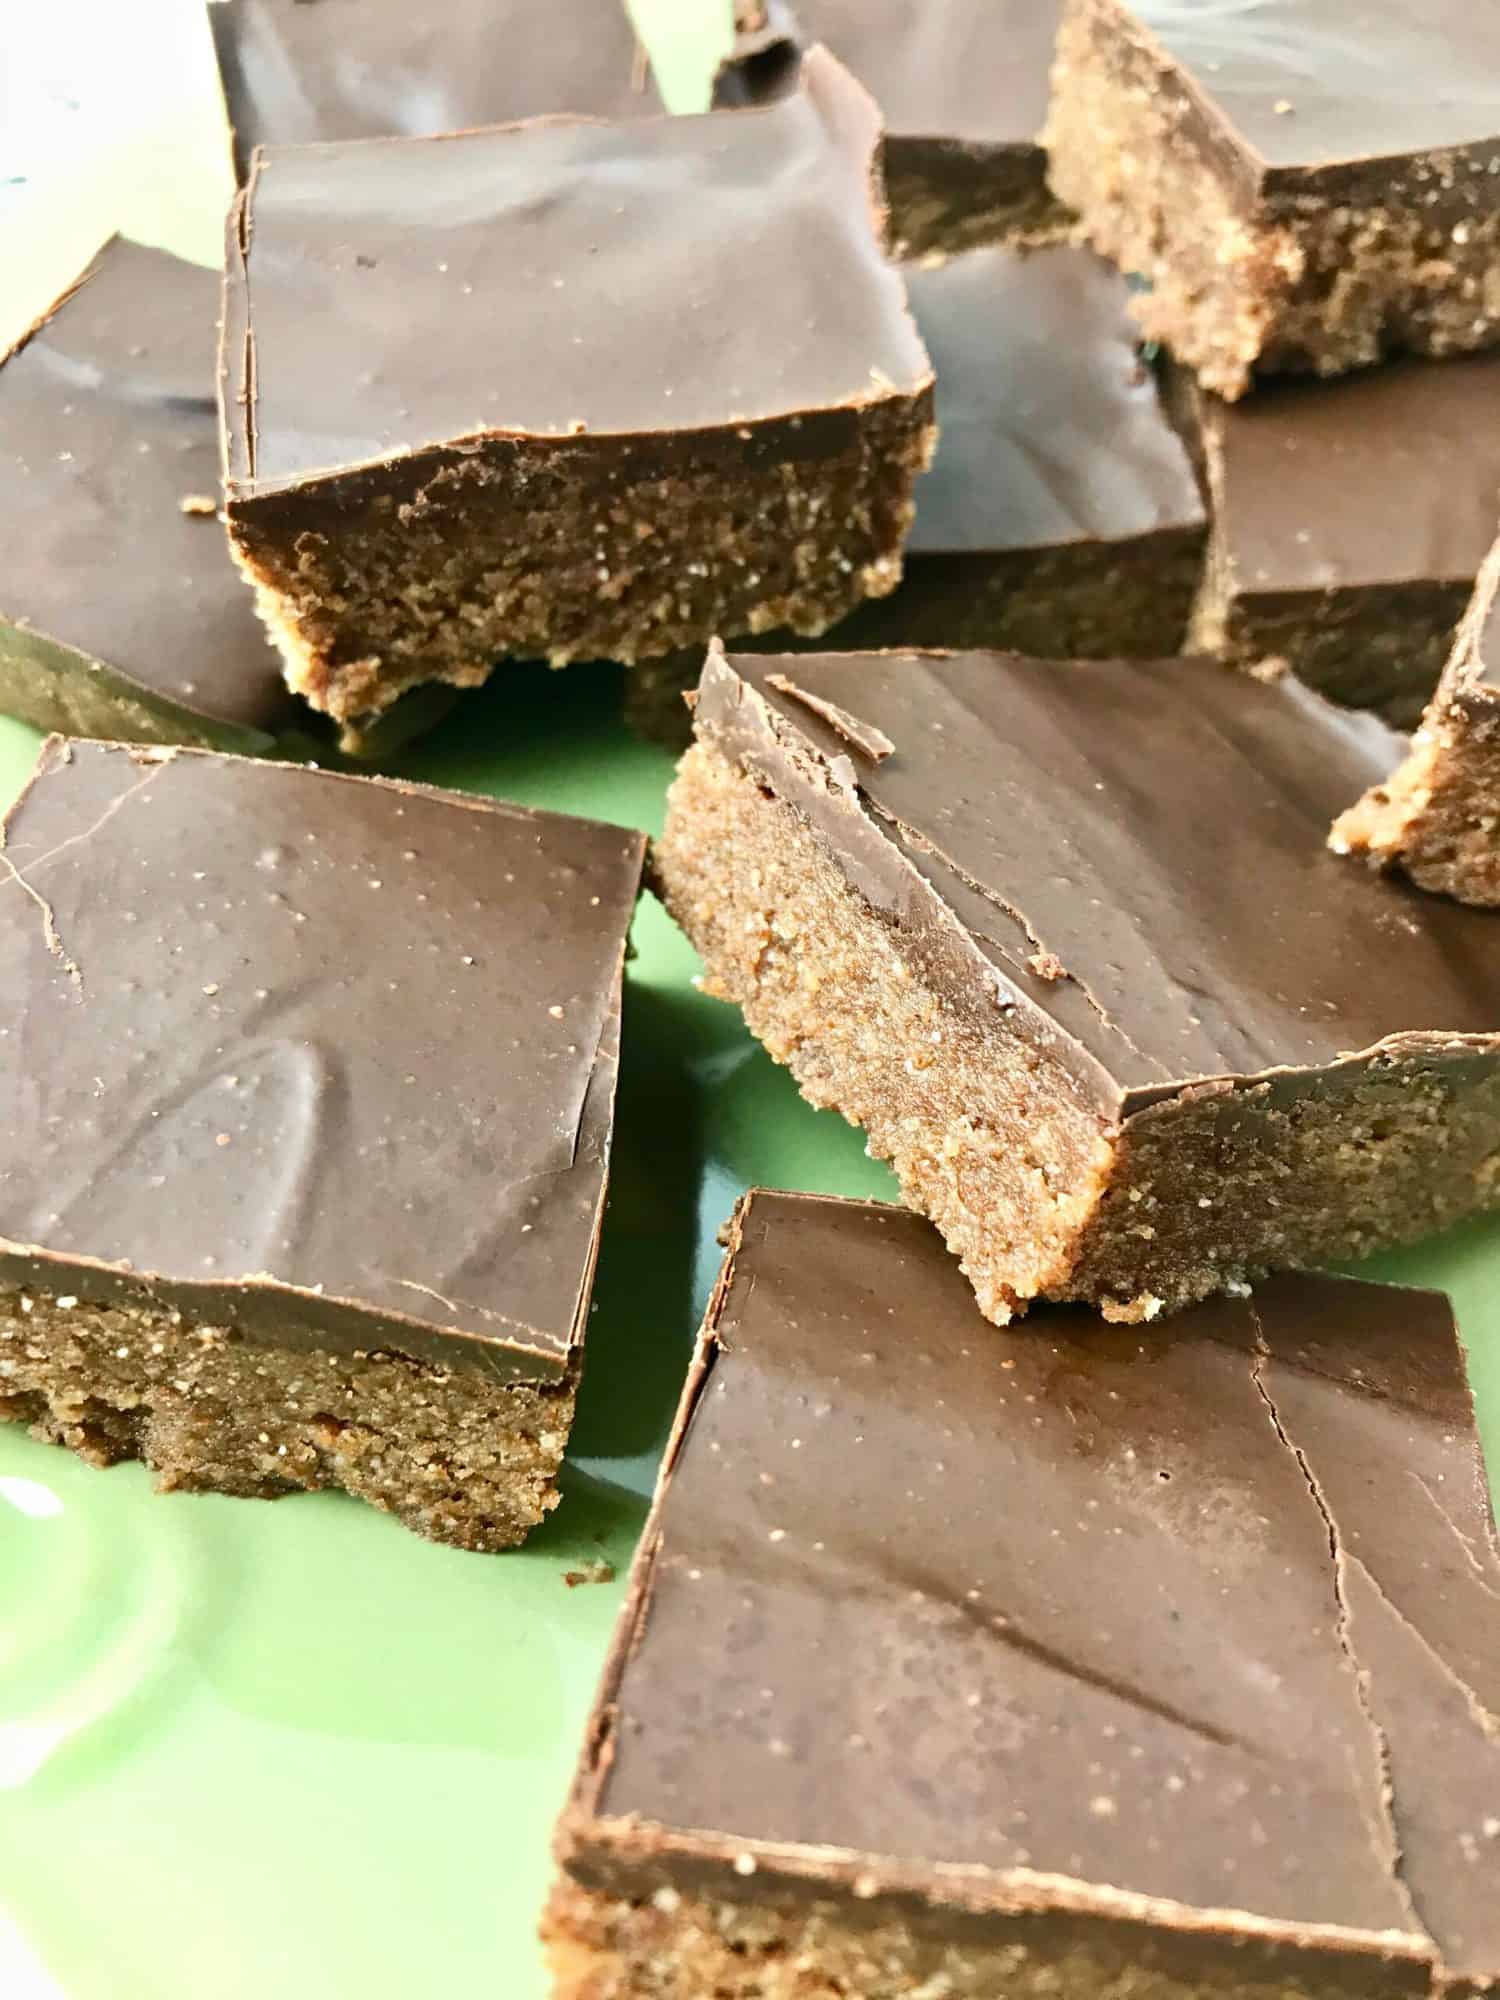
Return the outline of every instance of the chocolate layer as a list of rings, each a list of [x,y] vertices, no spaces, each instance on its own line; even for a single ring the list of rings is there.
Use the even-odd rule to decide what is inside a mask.
[[[1145,1340],[1074,1309],[1053,1309],[1018,1332],[988,1326],[928,1225],[900,1209],[758,1193],[742,1208],[637,1563],[558,1853],[579,1882],[632,1899],[675,1888],[714,1904],[831,1905],[834,1923],[876,1924],[897,1917],[1016,1943],[1018,1992],[1047,1992],[1047,1959],[1077,1950],[1151,1974],[1353,1992],[1411,1989],[1500,1972],[1500,1907],[1492,1896],[1500,1758],[1500,1561],[1452,1312],[1440,1296],[1320,1278],[1277,1279],[1249,1299],[1203,1305]],[[1063,1990],[1090,1990],[1076,1963]]]
[[[0,878],[0,928],[13,999],[0,1039],[0,1282],[99,1300],[145,1300],[285,1346],[399,1350],[514,1379],[555,1380],[576,1363],[601,1213],[613,1106],[624,940],[639,883],[643,838],[618,829],[402,784],[187,752],[138,751],[53,739],[5,826]]]
[[[1115,14],[1162,57],[1161,88],[1177,96],[1184,127],[1246,201],[1313,194],[1382,204],[1418,195],[1430,217],[1482,215],[1494,207],[1494,174],[1500,171],[1500,13],[1466,0],[1369,0],[1354,8],[1339,0],[1199,0],[1114,0]]]
[[[1332,815],[1396,762],[1402,739],[1372,717],[1341,713],[1288,678],[1270,687],[1202,661],[1044,662],[998,653],[758,656],[711,653],[700,684],[695,729],[803,813],[858,893],[900,925],[903,943],[926,973],[977,1006],[1000,1004],[1069,1070],[1107,1116],[1127,1115],[1205,1079],[1283,1078],[1301,1088],[1310,1072],[1400,1052],[1455,1062],[1492,1059],[1499,1039],[1500,933],[1479,913],[1433,906],[1404,887],[1345,867],[1323,847]],[[871,728],[895,747],[877,761],[863,745]],[[829,723],[828,703],[856,720],[852,734]]]
[[[600,435],[660,438],[665,472],[677,439],[699,451],[715,437],[743,457],[747,424],[796,420],[801,451],[813,456],[826,435],[849,433],[858,408],[920,387],[931,374],[895,272],[884,263],[873,231],[864,126],[868,103],[824,56],[803,64],[804,88],[764,111],[737,117],[652,118],[612,124],[560,118],[456,136],[271,151],[247,184],[228,262],[224,352],[228,490],[232,505],[441,446],[506,436],[576,441],[585,453]]]
[[[218,279],[210,271],[117,237],[0,367],[0,506],[7,522],[0,553],[0,666],[12,707],[43,726],[67,711],[68,696],[130,707],[143,733],[215,739],[239,749],[263,748],[298,712],[244,585],[233,569],[218,519],[219,477],[213,353]]]
[[[212,0],[208,11],[231,126],[238,177],[244,180],[254,147],[404,134],[421,136],[557,112],[619,117],[661,108],[647,65],[621,1],[617,0],[449,0],[432,16],[400,0]]]

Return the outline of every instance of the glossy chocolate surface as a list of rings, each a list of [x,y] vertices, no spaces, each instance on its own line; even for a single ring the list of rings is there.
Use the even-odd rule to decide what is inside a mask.
[[[255,146],[446,132],[556,112],[619,117],[660,106],[621,0],[448,0],[431,12],[406,0],[209,0],[208,10],[235,146],[237,171],[243,180]]]
[[[1088,250],[1059,246],[1023,253],[1004,248],[974,250],[937,265],[905,267],[910,304],[935,369],[939,444],[934,466],[917,484],[917,515],[907,547],[912,554],[1008,550],[1128,539],[1203,522],[1203,507],[1187,453],[1163,412],[1152,373],[1141,362],[1124,279]]]
[[[1220,145],[1236,149],[1244,178],[1271,192],[1320,182],[1357,184],[1375,200],[1392,162],[1420,162],[1432,155],[1455,154],[1455,176],[1419,165],[1413,178],[1428,182],[1435,198],[1482,210],[1494,204],[1489,162],[1500,159],[1500,10],[1468,0],[1191,0],[1111,0],[1111,12],[1146,33],[1174,64],[1180,81]]]
[[[77,657],[80,672],[100,661],[154,703],[179,708],[189,728],[196,718],[267,739],[297,713],[247,587],[234,568],[216,511],[219,492],[218,422],[214,393],[214,352],[219,283],[214,272],[118,237],[105,247],[78,287],[53,306],[43,323],[0,367],[0,621],[16,629],[9,648],[61,648]],[[207,504],[202,512],[183,512],[183,500]]]
[[[751,2],[741,7],[736,53],[742,58],[763,54],[769,41],[780,35],[794,46],[826,45],[868,87],[881,106],[893,138],[950,138],[978,144],[1029,144],[1044,124],[1059,0],[938,0],[916,7],[903,0],[796,0],[795,7]],[[742,75],[742,94],[754,98],[757,81],[753,67]]]
[[[1227,564],[1230,595],[1329,591],[1399,583],[1471,581],[1494,537],[1500,480],[1500,354],[1432,361],[1410,358],[1327,382],[1279,381],[1232,405],[1202,394],[1194,402],[1215,502],[1215,537]]]
[[[934,978],[975,1005],[1004,1007],[1093,1094],[1106,1114],[1129,1113],[1198,1079],[1299,1076],[1379,1052],[1492,1059],[1500,1047],[1500,931],[1484,913],[1448,906],[1340,861],[1323,846],[1328,821],[1399,761],[1405,740],[1374,718],[1336,709],[1289,678],[1270,686],[1202,660],[1055,662],[997,653],[761,656],[713,652],[703,670],[695,729],[801,810],[854,887],[898,925],[904,944]],[[877,759],[857,739],[873,729],[893,747]],[[853,734],[828,721],[829,702],[856,719]]]
[[[493,436],[662,435],[720,430],[732,438],[760,419],[805,419],[811,451],[816,420],[925,385],[930,372],[896,272],[883,258],[878,235],[877,111],[866,93],[824,52],[804,62],[800,89],[763,111],[608,123],[558,119],[439,139],[378,141],[267,153],[245,189],[227,284],[225,401],[231,497],[252,497],[431,446]]]
[[[586,1870],[591,1848],[615,1851],[617,1883],[671,1854],[717,1864],[726,1895],[771,1897],[792,1877],[873,1917],[889,1883],[941,1906],[1029,1914],[1093,1908],[1150,1928],[1195,1927],[1201,1942],[1275,1936],[1321,1950],[1420,1959],[1475,1976],[1500,1970],[1500,1923],[1486,1810],[1500,1775],[1500,1563],[1460,1349],[1445,1299],[1317,1276],[1288,1278],[1185,1312],[1159,1331],[1104,1327],[1086,1308],[1049,1309],[1018,1328],[992,1329],[930,1226],[898,1208],[758,1192],[743,1211],[626,1607],[562,1851]]]
[[[285,1345],[397,1349],[511,1377],[546,1379],[567,1371],[582,1335],[612,1122],[623,947],[641,872],[643,837],[602,825],[399,784],[194,752],[158,752],[52,740],[7,823],[0,858],[0,928],[10,999],[0,1031],[0,1280],[89,1297],[147,1298]]]

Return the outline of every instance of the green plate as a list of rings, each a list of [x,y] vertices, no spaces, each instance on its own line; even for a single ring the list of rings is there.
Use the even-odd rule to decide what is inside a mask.
[[[585,1380],[561,1508],[522,1553],[483,1559],[426,1546],[383,1516],[333,1495],[264,1503],[153,1495],[137,1466],[102,1473],[0,1427],[0,1997],[27,2000],[397,2000],[436,1991],[543,2000],[534,1926],[548,1877],[548,1834],[564,1790],[698,1317],[719,1258],[714,1236],[740,1190],[754,1182],[891,1199],[895,1184],[841,1120],[809,1110],[727,1010],[694,992],[694,956],[648,897],[635,924],[613,1182]],[[211,259],[226,189],[200,17],[190,0],[104,7],[88,50],[43,45],[52,23],[32,28],[38,82],[64,78],[52,126],[38,117],[38,186],[7,216],[1,315],[16,308],[18,269],[64,277],[114,225]],[[410,776],[656,829],[671,763],[622,731],[613,669],[505,673],[399,767]],[[1500,1437],[1500,1226],[1483,1225],[1375,1265],[1380,1275],[1446,1287],[1457,1298],[1493,1448]],[[723,34],[718,6],[643,0],[640,10],[677,109],[693,106]],[[11,796],[30,765],[35,737],[0,721],[0,795]],[[568,1574],[603,1560],[616,1580],[569,1584]]]

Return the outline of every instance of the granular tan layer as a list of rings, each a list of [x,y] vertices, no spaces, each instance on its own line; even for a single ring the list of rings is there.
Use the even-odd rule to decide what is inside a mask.
[[[1197,1084],[1114,1125],[981,994],[969,1005],[929,984],[911,964],[898,930],[853,889],[801,816],[703,742],[683,758],[654,865],[666,903],[706,961],[705,989],[740,1006],[751,1029],[815,1105],[835,1109],[867,1131],[871,1153],[892,1163],[907,1201],[935,1222],[974,1286],[982,1311],[1002,1325],[1034,1297],[1090,1300],[1112,1319],[1142,1320],[1277,1268],[1307,1267],[1421,1236],[1500,1199],[1500,1075],[1488,1056],[1387,1058],[1294,1079]]]
[[[478,1552],[516,1547],[557,1502],[555,1482],[572,1419],[577,1383],[511,1384],[390,1353],[340,1355],[256,1344],[223,1327],[196,1324],[167,1309],[100,1305],[40,1294],[0,1291],[0,1419],[23,1423],[41,1440],[64,1445],[95,1466],[141,1458],[153,1469],[159,1490],[211,1491],[263,1499],[335,1486],[392,1514],[429,1539]]]
[[[1378,206],[1322,200],[1313,193],[1262,202],[1247,213],[1186,133],[1177,94],[1148,47],[1122,33],[1116,12],[1095,0],[1072,0],[1060,30],[1046,143],[1052,187],[1080,215],[1083,236],[1122,269],[1150,280],[1131,304],[1145,332],[1194,369],[1203,384],[1232,401],[1247,391],[1254,370],[1341,373],[1402,349],[1439,356],[1486,348],[1500,342],[1500,212],[1479,213],[1460,230],[1429,220],[1419,198]]]
[[[588,1889],[563,1876],[554,1888],[541,1926],[556,2000],[1191,2000],[1207,1992],[1226,2000],[1291,2000],[1300,1995],[1333,1997],[1353,1989],[1351,1977],[1298,1978],[1247,1957],[1241,1976],[1191,1981],[1128,1949],[1105,1956],[1080,1945],[1051,1953],[1034,1949],[1020,1936],[1020,1924],[984,1935],[974,1923],[952,1923],[950,1937],[892,1916],[860,1924],[829,1903],[794,1908],[689,1898],[669,1888],[639,1902]]]
[[[996,242],[1035,247],[1065,240],[1077,220],[1059,203],[1047,183],[1045,157],[1037,146],[967,146],[960,141],[887,139],[883,163],[890,214],[889,232],[897,257],[948,256]]]
[[[494,440],[473,450],[439,453],[348,476],[344,503],[334,514],[327,494],[286,493],[229,503],[231,541],[296,691],[341,720],[372,714],[421,681],[481,684],[501,657],[636,661],[724,634],[785,627],[817,635],[864,599],[892,591],[901,577],[901,548],[912,518],[912,486],[934,446],[930,390],[852,412],[840,446],[814,456],[788,436],[783,451],[747,438],[743,452],[683,449],[665,471],[660,442]]]

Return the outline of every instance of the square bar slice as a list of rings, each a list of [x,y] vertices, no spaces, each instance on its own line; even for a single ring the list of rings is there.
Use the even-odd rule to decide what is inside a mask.
[[[1250,669],[1277,659],[1336,702],[1376,708],[1399,727],[1411,728],[1431,695],[1494,530],[1500,482],[1500,353],[1438,362],[1411,358],[1328,382],[1280,380],[1234,406],[1196,389],[1186,371],[1172,370],[1168,393],[1201,457],[1213,515],[1208,562],[1188,645]]]
[[[1500,908],[1500,545],[1498,541],[1484,566],[1439,687],[1407,755],[1395,772],[1339,817],[1329,841],[1335,852],[1361,854],[1375,866],[1398,868],[1419,887],[1483,907]]]
[[[285,149],[260,156],[231,223],[223,360],[230,534],[298,690],[334,716],[380,708],[419,681],[481,682],[500,656],[628,660],[782,623],[811,634],[898,582],[914,479],[932,455],[931,368],[907,310],[901,277],[882,257],[877,111],[868,96],[826,52],[811,52],[795,92],[763,111],[608,123],[555,118],[448,137]]]
[[[516,1545],[553,1504],[579,1376],[612,1126],[624,948],[642,865],[643,838],[620,829],[403,784],[190,751],[145,750],[52,738],[5,825],[0,857],[0,945],[10,976],[0,1049],[0,1413],[100,1464],[142,1457],[164,1487],[268,1496],[339,1486],[437,1540],[479,1550]]]
[[[1206,514],[1189,454],[1163,407],[1153,372],[1142,364],[1124,279],[1089,250],[1054,244],[1026,252],[998,245],[905,270],[911,308],[935,368],[939,443],[932,467],[919,482],[901,586],[888,597],[866,602],[822,641],[851,649],[897,646],[999,647],[1065,657],[1163,656],[1179,651],[1204,567]],[[626,681],[627,713],[642,733],[681,746],[690,731],[681,695],[697,683],[702,655],[686,650],[666,660],[640,663]],[[749,650],[795,651],[794,636],[770,633]]]
[[[620,117],[661,108],[623,0],[448,0],[434,13],[400,0],[210,0],[208,13],[232,135],[237,176],[243,181],[256,146],[401,135],[422,136],[557,112]]]
[[[880,1206],[758,1192],[740,1209],[556,1843],[560,1872],[544,1926],[559,2000],[1082,2000],[1135,1994],[1157,2000],[1349,2000],[1476,1993],[1500,1975],[1500,1561],[1461,1350],[1441,1296],[1328,1278],[1278,1278],[1249,1300],[1203,1304],[1154,1338],[1105,1329],[1080,1309],[1053,1311],[1015,1334],[988,1328],[921,1218]]]
[[[7,524],[0,545],[0,709],[40,728],[150,742],[199,742],[242,751],[264,750],[299,711],[230,557],[218,517],[220,480],[213,355],[220,280],[211,271],[117,236],[0,366],[0,508]]]
[[[737,9],[734,49],[715,81],[715,103],[727,106],[766,103],[789,86],[801,49],[822,42],[867,86],[880,104],[887,128],[884,155],[893,237],[903,255],[946,253],[997,240],[1038,240],[1058,234],[1070,219],[1047,187],[1046,157],[1037,137],[1045,118],[1059,0],[936,0],[915,9],[905,0],[798,0],[794,10],[781,0],[744,0]]]
[[[1288,677],[1273,686],[1193,660],[1064,663],[996,653],[730,656],[712,650],[697,695],[694,744],[680,767],[654,864],[669,907],[706,961],[708,990],[739,1004],[751,1029],[815,1104],[840,1110],[894,1166],[906,1199],[936,1222],[999,1324],[1037,1297],[1092,1300],[1112,1319],[1143,1320],[1275,1268],[1304,1267],[1420,1236],[1500,1201],[1500,932],[1490,919],[1337,860],[1325,845],[1332,815],[1397,762],[1404,741],[1375,718],[1335,709]]]
[[[1239,397],[1257,370],[1345,371],[1405,350],[1444,356],[1500,343],[1500,9],[1465,0],[1167,0],[1065,0],[1045,140],[1054,190],[1079,213],[1088,240],[1151,286],[1136,301],[1143,326],[1221,395]]]

